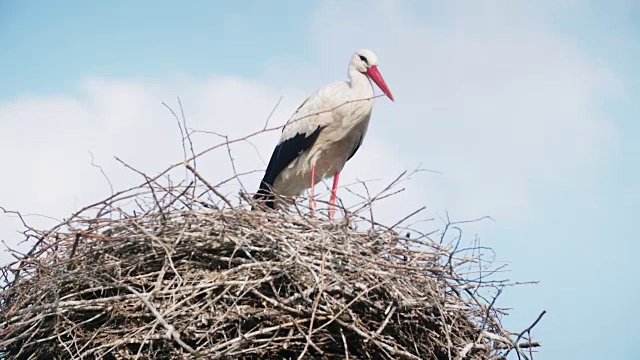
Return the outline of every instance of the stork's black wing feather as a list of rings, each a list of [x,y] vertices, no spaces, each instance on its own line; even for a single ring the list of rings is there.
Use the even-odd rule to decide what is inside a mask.
[[[358,150],[362,144],[364,136],[361,136],[359,139],[357,144],[350,156],[347,159],[348,162],[355,154]]]
[[[274,209],[273,195],[270,190],[276,178],[280,172],[301,154],[308,149],[312,147],[324,127],[319,126],[310,134],[299,133],[277,145],[274,150],[258,190],[254,197],[257,200],[265,200],[265,205]]]

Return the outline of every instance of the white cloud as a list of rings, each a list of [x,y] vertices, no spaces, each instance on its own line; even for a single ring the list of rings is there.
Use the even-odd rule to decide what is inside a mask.
[[[135,80],[89,79],[82,85],[78,95],[22,96],[0,104],[0,149],[4,169],[12,169],[0,179],[0,206],[13,210],[62,218],[85,205],[110,195],[109,185],[99,170],[91,165],[91,151],[97,164],[101,165],[117,191],[142,181],[140,176],[126,169],[112,158],[116,156],[142,171],[153,174],[182,159],[182,150],[178,126],[169,111],[162,106],[160,102],[167,102],[177,111],[176,95],[182,96],[189,126],[197,129],[210,130],[236,135],[260,128],[281,94],[287,96],[274,121],[283,121],[283,112],[291,111],[293,92],[233,78],[211,78],[201,81],[187,80],[167,81],[163,84]],[[219,153],[202,172],[216,179],[230,174],[226,153]],[[13,234],[19,224],[18,219],[4,216],[0,217],[0,237],[12,245],[20,238]],[[240,167],[262,167],[254,150],[237,156]],[[218,143],[222,140],[214,135],[197,135],[197,146],[203,148]],[[28,217],[29,222],[37,226],[47,226],[53,224],[51,220],[38,217]],[[268,138],[273,139],[274,135],[265,135],[255,140],[266,153]],[[244,105],[249,99],[253,102],[251,106]]]

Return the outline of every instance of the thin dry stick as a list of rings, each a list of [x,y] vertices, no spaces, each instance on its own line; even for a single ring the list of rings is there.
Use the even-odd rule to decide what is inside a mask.
[[[266,119],[263,129],[263,130],[267,130],[269,122],[271,118],[280,104],[283,98],[283,96],[280,96],[280,97],[275,105],[272,109],[270,113]]]
[[[223,195],[205,179],[189,164],[185,163],[186,168],[190,171],[203,183],[215,194],[220,198],[231,208],[233,208],[233,206],[229,200]]]
[[[156,318],[159,323],[163,325],[167,332],[165,333],[166,338],[171,338],[179,345],[184,349],[190,353],[194,355],[198,356],[197,352],[192,348],[181,340],[179,333],[175,329],[175,328],[166,321],[153,305],[149,302],[147,298],[143,296],[138,292],[134,289],[127,285],[123,285],[127,290],[137,296],[145,305],[152,313]]]
[[[349,358],[349,353],[348,346],[346,338],[342,329],[340,329],[341,337],[342,338],[345,352],[345,359],[348,360]]]
[[[532,324],[522,331],[515,340],[514,343],[516,344],[515,349],[516,347],[516,354],[517,352],[520,359],[519,348],[517,345],[518,342],[526,332],[528,332],[532,330],[542,318],[546,313],[546,310],[543,310]],[[506,351],[505,357],[508,355],[512,348]]]

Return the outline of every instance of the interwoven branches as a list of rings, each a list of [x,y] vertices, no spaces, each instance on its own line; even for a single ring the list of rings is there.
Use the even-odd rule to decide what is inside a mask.
[[[404,228],[402,232],[374,221],[371,204],[394,193],[393,184],[385,189],[385,193],[366,197],[362,204],[343,210],[343,220],[335,222],[309,217],[304,209],[295,206],[292,212],[249,211],[246,203],[234,204],[196,171],[195,162],[185,161],[185,167],[194,177],[186,183],[174,184],[166,178],[145,176],[145,183],[88,206],[51,230],[27,229],[26,235],[35,241],[32,251],[0,270],[5,285],[0,293],[0,350],[4,359],[69,358],[282,358],[498,359],[511,350],[520,358],[532,357],[531,348],[541,345],[530,340],[530,327],[520,334],[503,329],[500,319],[506,312],[494,305],[496,297],[488,298],[482,296],[507,284],[495,278],[482,252],[459,249],[458,244],[445,242],[447,227],[432,239],[430,235]],[[470,265],[482,262],[482,271],[472,272]]]

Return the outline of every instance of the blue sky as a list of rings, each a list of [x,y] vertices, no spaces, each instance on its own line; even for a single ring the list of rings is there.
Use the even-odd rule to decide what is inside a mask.
[[[275,117],[281,123],[303,98],[322,84],[345,78],[348,58],[355,49],[368,46],[378,53],[380,68],[396,98],[396,103],[377,101],[371,128],[361,151],[345,169],[344,182],[364,177],[391,181],[399,171],[421,166],[440,171],[442,175],[424,174],[408,184],[405,196],[379,209],[382,218],[390,219],[407,205],[428,205],[428,217],[448,212],[458,220],[490,215],[496,220],[476,228],[484,244],[493,247],[500,261],[509,261],[512,281],[541,280],[541,285],[506,289],[499,305],[515,308],[506,322],[513,330],[527,325],[543,308],[549,311],[533,334],[545,344],[537,359],[632,359],[640,337],[634,329],[639,319],[633,309],[640,301],[636,278],[640,271],[635,255],[640,251],[635,223],[640,215],[640,70],[640,4],[633,1],[541,1],[481,1],[475,2],[365,1],[257,1],[227,2],[194,1],[178,5],[165,1],[62,2],[9,0],[0,3],[0,161],[16,174],[0,179],[0,206],[59,217],[107,193],[103,178],[90,165],[89,150],[103,164],[116,186],[123,187],[136,180],[111,161],[113,155],[121,156],[154,172],[175,161],[180,154],[173,123],[159,103],[181,97],[193,127],[239,134],[259,128],[281,94],[284,102]],[[15,244],[16,219],[0,218],[0,238]],[[255,140],[263,158],[269,155],[277,133]],[[239,164],[248,169],[264,166],[252,149]],[[46,187],[31,168],[47,169]],[[146,139],[148,150],[136,148],[140,138]],[[161,145],[173,142],[176,148]]]
[[[97,3],[81,1],[65,1],[61,6],[54,6],[48,1],[6,1],[2,4],[0,41],[8,50],[1,60],[3,84],[1,95],[6,96],[21,92],[72,90],[83,76],[94,75],[149,77],[175,72],[184,72],[202,76],[212,72],[249,77],[259,75],[266,65],[264,60],[279,56],[291,59],[306,59],[308,50],[303,29],[311,14],[313,4],[294,1],[279,1],[275,8],[269,3],[255,0],[223,4],[206,1],[195,1],[178,5],[172,2],[118,1]]]

